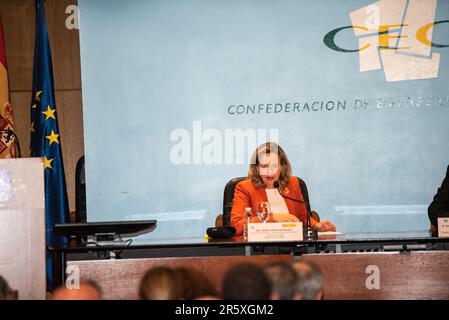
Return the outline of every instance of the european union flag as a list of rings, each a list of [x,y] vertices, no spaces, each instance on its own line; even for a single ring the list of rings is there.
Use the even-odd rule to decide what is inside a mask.
[[[31,123],[30,152],[32,157],[42,157],[44,164],[45,188],[46,223],[46,238],[47,246],[65,240],[60,238],[58,240],[53,234],[53,226],[57,223],[65,223],[69,221],[69,212],[65,178],[61,148],[60,132],[59,132],[54,94],[53,73],[49,40],[47,30],[45,13],[43,0],[36,0],[36,27],[33,74],[33,90],[31,102]],[[47,251],[46,267],[47,273],[47,287],[49,290],[53,289],[53,280],[52,278],[53,268],[51,256]]]

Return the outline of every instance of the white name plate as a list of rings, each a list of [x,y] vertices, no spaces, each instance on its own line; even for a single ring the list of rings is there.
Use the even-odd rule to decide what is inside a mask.
[[[438,237],[449,237],[449,218],[438,218]]]
[[[303,241],[303,233],[302,222],[281,222],[277,223],[273,222],[271,223],[249,223],[248,228],[248,242],[260,242],[283,241]]]

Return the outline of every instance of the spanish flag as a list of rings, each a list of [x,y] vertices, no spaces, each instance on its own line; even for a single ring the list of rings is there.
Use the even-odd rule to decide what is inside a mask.
[[[8,158],[17,157],[18,153],[15,134],[13,128],[13,114],[12,107],[10,103],[9,90],[8,75],[6,57],[5,43],[4,39],[2,21],[0,16],[0,158]]]

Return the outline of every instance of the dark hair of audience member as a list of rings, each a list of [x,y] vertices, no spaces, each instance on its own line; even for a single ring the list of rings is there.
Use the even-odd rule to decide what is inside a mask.
[[[180,297],[181,289],[177,277],[176,273],[173,269],[163,266],[155,267],[151,269],[146,272],[141,281],[139,291],[139,295],[141,300],[178,300]]]
[[[180,267],[175,269],[177,274],[178,279],[181,287],[181,299],[187,300],[191,300],[201,298],[213,298],[217,297],[217,291],[215,287],[207,276],[202,272],[196,269],[187,267]]]
[[[298,298],[296,291],[297,275],[295,270],[288,262],[280,261],[270,263],[264,266],[264,270],[270,280],[272,288],[272,299],[279,300],[293,300]]]
[[[298,277],[297,286],[297,291],[300,296],[300,299],[305,300],[319,300],[323,299],[323,276],[321,271],[319,267],[315,264],[310,262],[302,261],[293,262],[293,266],[296,272]]]
[[[239,263],[229,268],[224,275],[222,285],[222,297],[226,300],[269,300],[271,297],[271,284],[269,278],[260,266],[252,263]]]
[[[1,275],[0,278],[0,300],[17,300],[18,296],[18,295],[17,291],[11,289],[7,281]]]

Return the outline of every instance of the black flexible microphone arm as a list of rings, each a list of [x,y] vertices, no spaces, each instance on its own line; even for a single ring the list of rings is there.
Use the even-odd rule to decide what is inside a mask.
[[[308,240],[316,240],[317,238],[317,232],[311,228],[311,213],[309,209],[309,202],[291,197],[284,194],[281,190],[280,185],[278,181],[274,182],[274,186],[279,192],[281,196],[285,198],[305,205],[307,213],[307,225],[304,231],[304,237]]]

